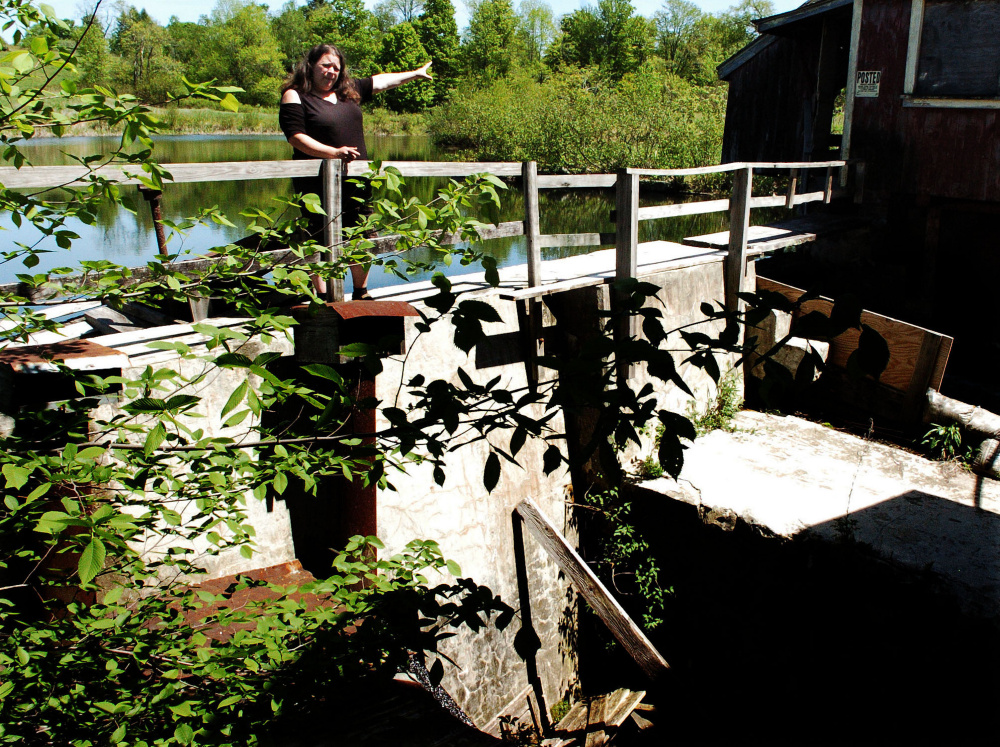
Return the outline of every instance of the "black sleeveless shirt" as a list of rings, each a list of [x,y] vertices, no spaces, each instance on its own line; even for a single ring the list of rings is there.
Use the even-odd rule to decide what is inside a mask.
[[[363,161],[368,159],[364,136],[362,111],[358,103],[338,98],[336,103],[312,95],[299,92],[300,103],[282,103],[279,108],[279,125],[286,139],[295,134],[304,134],[325,145],[337,148],[347,146],[357,148]],[[373,95],[372,77],[357,79],[353,81],[361,97],[361,104],[370,101]],[[309,159],[314,157],[293,148],[293,159]]]

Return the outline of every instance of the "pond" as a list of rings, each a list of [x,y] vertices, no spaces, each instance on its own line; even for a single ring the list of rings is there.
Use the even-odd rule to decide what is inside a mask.
[[[248,207],[274,208],[274,199],[292,195],[291,180],[273,179],[168,185],[161,202],[164,219],[177,220],[194,214],[203,207],[217,205],[237,227],[217,225],[199,226],[183,237],[174,236],[169,250],[195,255],[246,236],[246,220],[238,214]],[[125,210],[112,205],[101,210],[94,226],[73,222],[68,226],[80,236],[69,253],[52,245],[41,245],[52,250],[32,272],[73,265],[82,260],[105,259],[131,266],[142,265],[158,252],[149,208],[135,187],[123,187]],[[206,162],[280,160],[291,158],[291,148],[281,136],[160,136],[156,141],[156,157],[162,164]],[[544,191],[540,197],[541,233],[608,232],[615,230],[608,217],[615,204],[612,190]],[[37,139],[22,148],[33,165],[73,164],[72,157],[114,149],[118,139],[111,137]],[[369,154],[375,160],[452,160],[453,156],[436,148],[427,136],[368,136]],[[725,230],[727,217],[721,213],[641,223],[640,241],[659,239],[679,241],[682,237]],[[485,250],[496,257],[500,266],[525,262],[526,245],[523,236],[486,242]],[[32,228],[15,229],[8,214],[0,215],[0,224],[5,230],[5,249],[13,248],[13,241],[32,243],[39,238]],[[523,200],[518,190],[510,189],[503,197],[502,220],[523,220]],[[405,188],[424,201],[432,198],[442,179],[411,178]],[[543,260],[593,251],[593,247],[543,248]],[[376,287],[405,281],[374,269],[369,285]],[[24,268],[19,264],[0,265],[0,282],[11,282]],[[643,205],[669,202],[663,195],[642,195]]]

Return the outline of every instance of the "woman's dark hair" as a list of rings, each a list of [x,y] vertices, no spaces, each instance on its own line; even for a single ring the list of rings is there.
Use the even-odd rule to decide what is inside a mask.
[[[281,87],[282,94],[288,90],[292,89],[304,94],[312,93],[313,85],[313,69],[320,59],[328,54],[333,54],[339,59],[341,71],[333,90],[337,96],[338,100],[349,100],[359,104],[361,98],[360,94],[348,73],[345,55],[337,47],[327,44],[320,44],[313,47],[295,66]]]

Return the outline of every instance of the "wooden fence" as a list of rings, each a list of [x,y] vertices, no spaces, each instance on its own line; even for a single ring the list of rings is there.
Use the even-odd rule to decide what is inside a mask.
[[[405,177],[461,177],[485,172],[500,177],[520,177],[525,207],[525,220],[501,223],[481,230],[482,240],[524,235],[527,243],[528,287],[517,298],[529,304],[528,316],[538,318],[538,298],[558,288],[547,289],[541,282],[541,249],[546,247],[615,245],[616,249],[616,279],[636,277],[640,222],[709,213],[729,213],[731,227],[726,264],[726,304],[734,309],[744,282],[747,257],[747,233],[751,208],[790,207],[816,201],[829,203],[834,195],[835,172],[848,167],[845,161],[785,163],[734,163],[689,169],[620,169],[616,174],[538,175],[536,163],[472,162],[389,162],[382,165],[395,167]],[[370,169],[367,160],[344,164],[337,160],[291,160],[276,161],[165,165],[173,183],[184,183],[319,176],[322,180],[322,202],[331,220],[327,222],[322,242],[331,261],[339,256],[343,178],[360,176]],[[615,233],[540,234],[539,195],[541,189],[585,189],[589,188],[616,189]],[[641,176],[680,178],[733,171],[733,185],[729,198],[639,208],[639,184]],[[46,166],[21,168],[0,167],[0,183],[9,188],[30,189],[85,186],[90,176],[78,166]],[[789,170],[790,176],[786,195],[752,196],[752,182],[755,171]],[[55,302],[59,295],[59,281],[44,289],[27,289],[16,283],[0,285],[0,291],[28,297],[34,303]],[[133,166],[102,167],[92,174],[124,184],[142,185]],[[803,176],[810,169],[822,170],[822,189],[802,193],[798,189]],[[216,261],[209,257],[175,263],[176,270],[203,270]],[[383,236],[376,240],[376,252],[392,251],[397,237]],[[329,300],[343,300],[343,281],[328,284]],[[159,194],[147,195],[157,216]],[[132,276],[142,281],[149,273],[138,267]],[[460,241],[459,236],[444,236],[444,244]]]

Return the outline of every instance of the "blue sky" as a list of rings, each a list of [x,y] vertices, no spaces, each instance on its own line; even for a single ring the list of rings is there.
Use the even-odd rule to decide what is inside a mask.
[[[200,16],[209,13],[215,4],[215,0],[130,0],[130,4],[138,8],[144,8],[160,23],[166,24],[173,14],[183,21],[197,21]],[[78,18],[82,15],[83,9],[92,5],[94,0],[43,0],[52,6],[60,17]],[[587,3],[586,0],[547,0],[557,16],[573,11]],[[694,0],[704,11],[713,12],[723,10],[735,4],[739,0]],[[641,15],[649,16],[656,12],[662,4],[663,0],[633,0],[633,4]],[[772,0],[777,12],[785,12],[803,4],[804,0]],[[452,0],[457,12],[460,29],[467,21],[467,10],[462,0]],[[286,0],[264,0],[273,9],[279,9]],[[368,7],[374,6],[376,0],[364,0]],[[110,7],[112,0],[104,0],[103,6]],[[519,0],[512,0],[516,8]],[[596,0],[588,4],[596,4]]]

